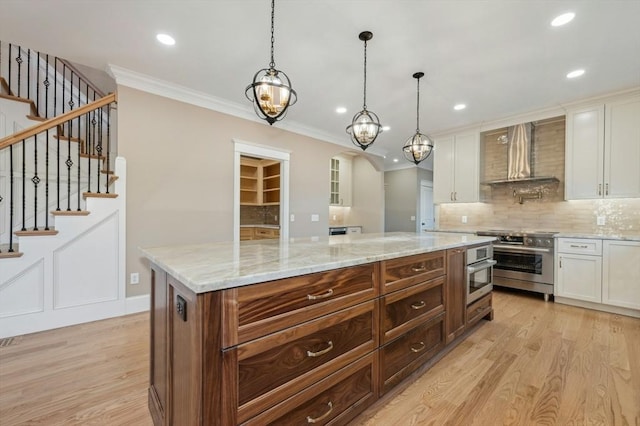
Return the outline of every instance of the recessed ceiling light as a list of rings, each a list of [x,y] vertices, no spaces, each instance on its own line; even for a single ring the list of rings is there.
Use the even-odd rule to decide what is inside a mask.
[[[339,114],[343,114],[347,112],[347,108],[343,107],[337,107],[335,111]]]
[[[167,34],[159,33],[156,37],[159,42],[165,45],[169,45],[170,46],[175,45],[175,43],[176,43],[174,38]]]
[[[454,106],[454,110],[458,110],[456,111],[462,110],[466,108],[466,104],[458,104]]]
[[[393,161],[395,163],[397,163],[399,161],[398,158],[394,158]]]
[[[583,69],[579,69],[572,71],[567,74],[566,77],[570,79],[575,78],[581,76],[585,73],[585,70]]]
[[[384,130],[385,132],[390,130],[390,126],[383,126],[382,128],[383,132]]]
[[[568,23],[574,19],[576,13],[570,12],[566,13],[565,13],[558,16],[552,20],[551,25],[555,27],[564,25]]]

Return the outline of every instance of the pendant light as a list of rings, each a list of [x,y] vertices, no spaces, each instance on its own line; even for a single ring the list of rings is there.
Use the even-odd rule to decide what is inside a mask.
[[[416,107],[417,122],[416,133],[407,140],[403,147],[403,150],[405,158],[417,165],[422,161],[429,157],[433,149],[434,144],[430,138],[420,132],[419,123],[419,80],[424,76],[424,72],[417,72],[412,75],[417,81],[417,109]]]
[[[271,126],[275,122],[283,119],[289,106],[294,105],[297,100],[297,95],[287,75],[283,72],[275,68],[274,55],[274,20],[275,0],[271,0],[271,60],[269,64],[269,68],[264,68],[258,71],[254,76],[253,83],[248,86],[245,91],[246,97],[253,103],[256,114],[262,119],[266,120]]]
[[[378,116],[374,113],[367,110],[366,101],[366,91],[367,41],[371,40],[373,34],[367,30],[359,34],[359,39],[364,41],[364,93],[363,110],[359,112],[353,117],[352,122],[345,130],[350,136],[353,143],[364,151],[371,145],[382,131]]]

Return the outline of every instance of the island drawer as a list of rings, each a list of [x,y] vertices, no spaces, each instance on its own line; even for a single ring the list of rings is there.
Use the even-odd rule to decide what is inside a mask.
[[[398,337],[429,318],[444,312],[444,291],[445,277],[443,276],[386,295],[382,297],[381,312],[381,343],[386,343]]]
[[[274,406],[243,424],[247,426],[278,425],[329,424],[345,424],[372,403],[376,397],[374,385],[374,378],[377,373],[377,358],[373,352],[351,364],[279,404]]]
[[[383,283],[381,293],[387,293],[411,286],[412,285],[444,275],[446,270],[446,260],[445,251],[434,252],[416,255],[383,261],[381,263]]]
[[[490,293],[479,299],[467,307],[467,324],[472,325],[488,314],[492,312],[492,294]]]
[[[305,275],[232,289],[224,290],[225,330],[223,338],[223,346],[228,347],[243,343],[306,321],[373,299],[378,296],[377,273],[379,267],[377,263],[372,263]]]
[[[380,367],[382,379],[382,385],[381,394],[389,390],[418,368],[426,361],[439,352],[444,346],[445,337],[444,324],[444,312],[430,320],[408,332],[399,338],[380,348]]]
[[[370,301],[282,331],[235,347],[225,352],[228,362],[237,366],[238,419],[241,423],[276,403],[294,395],[315,382],[365,355],[374,351],[378,344],[376,323],[377,319],[375,301]]]

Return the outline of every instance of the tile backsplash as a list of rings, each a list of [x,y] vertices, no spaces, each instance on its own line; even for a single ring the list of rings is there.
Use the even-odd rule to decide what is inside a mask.
[[[254,206],[246,205],[240,205],[240,221],[241,225],[256,225],[260,224],[269,225],[279,225],[279,215],[280,209],[279,205]]]
[[[563,117],[535,122],[532,156],[532,176],[555,176],[559,181],[547,183],[511,183],[491,186],[481,185],[481,203],[442,204],[436,207],[436,218],[439,229],[474,230],[500,229],[529,230],[588,233],[593,234],[640,235],[640,198],[564,201],[564,153],[565,123]],[[501,136],[507,133],[507,128],[483,133],[481,140],[481,182],[507,178],[507,145],[503,143]],[[597,225],[597,216],[605,216],[605,226]],[[462,223],[462,216],[467,216],[467,223]],[[527,197],[536,197],[539,192],[541,199]],[[521,194],[526,198],[519,202]]]

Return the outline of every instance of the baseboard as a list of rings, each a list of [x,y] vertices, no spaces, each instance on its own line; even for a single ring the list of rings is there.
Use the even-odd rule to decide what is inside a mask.
[[[125,310],[126,314],[130,314],[147,311],[150,309],[150,294],[145,294],[147,295],[143,295],[128,297],[125,300]]]

